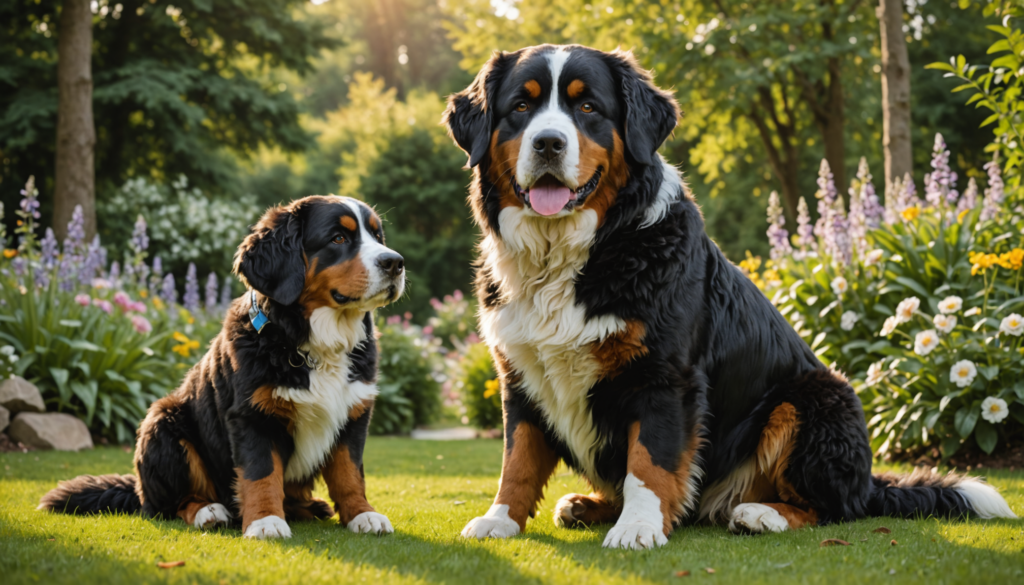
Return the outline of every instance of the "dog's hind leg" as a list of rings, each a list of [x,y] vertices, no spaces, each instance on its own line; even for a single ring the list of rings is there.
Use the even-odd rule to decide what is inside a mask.
[[[568,494],[559,499],[555,506],[554,513],[554,521],[556,525],[569,528],[616,521],[622,512],[622,505],[599,493],[593,493],[588,496],[580,494]]]
[[[184,438],[179,441],[184,450],[185,458],[189,468],[190,490],[191,494],[179,504],[177,515],[188,524],[197,528],[206,529],[229,523],[231,516],[226,507],[216,501],[216,491],[211,482],[204,463],[192,444]]]
[[[284,508],[287,521],[304,520],[316,520],[329,518],[334,515],[334,511],[328,503],[312,496],[314,481],[312,477],[307,482],[285,482],[285,496]]]

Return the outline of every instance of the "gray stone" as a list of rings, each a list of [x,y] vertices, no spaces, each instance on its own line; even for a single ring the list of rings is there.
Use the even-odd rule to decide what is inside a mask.
[[[10,412],[4,407],[0,406],[0,432],[3,432],[8,426],[10,422]]]
[[[39,391],[35,385],[20,377],[15,377],[0,381],[0,405],[15,414],[21,412],[45,412],[45,405]]]
[[[23,412],[16,415],[8,428],[7,433],[11,440],[39,449],[51,449],[67,451],[77,451],[83,449],[91,449],[93,445],[88,429],[82,421],[72,415],[61,413],[35,413]]]

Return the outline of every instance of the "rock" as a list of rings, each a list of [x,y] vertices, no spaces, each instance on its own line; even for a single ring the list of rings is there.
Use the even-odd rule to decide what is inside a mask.
[[[77,451],[83,449],[91,449],[93,445],[91,437],[87,427],[82,421],[72,415],[61,413],[37,413],[23,412],[16,415],[8,428],[7,433],[11,439],[39,449],[51,449],[69,451]]]
[[[4,407],[0,406],[0,432],[2,432],[6,429],[10,422],[10,412]]]
[[[27,412],[45,412],[45,406],[41,394],[35,385],[20,377],[16,376],[5,380],[0,383],[0,405],[12,413]]]

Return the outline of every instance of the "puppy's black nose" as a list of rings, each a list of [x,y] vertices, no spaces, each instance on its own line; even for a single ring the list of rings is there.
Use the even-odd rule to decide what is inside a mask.
[[[567,138],[562,132],[552,129],[548,129],[540,132],[533,140],[532,146],[537,154],[547,160],[551,160],[562,154],[567,144]]]
[[[378,267],[387,275],[394,278],[400,275],[404,269],[404,260],[402,256],[394,252],[388,252],[378,257],[376,262]]]

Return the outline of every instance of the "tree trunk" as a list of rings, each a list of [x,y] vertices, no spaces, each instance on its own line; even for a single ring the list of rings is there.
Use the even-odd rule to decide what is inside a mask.
[[[92,16],[89,0],[65,0],[59,17],[58,40],[58,64],[57,75],[59,96],[57,134],[53,227],[59,241],[67,236],[67,226],[77,205],[81,205],[84,213],[86,238],[90,240],[96,231],[94,149],[96,140],[92,104],[91,50],[92,46]]]
[[[825,148],[825,156],[831,169],[837,189],[840,194],[844,193],[847,185],[845,178],[845,144],[844,135],[845,125],[844,98],[839,59],[833,58],[828,62],[829,78],[825,108],[827,115],[820,126]]]
[[[880,22],[881,63],[882,73],[883,141],[885,176],[886,185],[912,171],[911,123],[910,112],[910,67],[905,37],[903,31],[903,11],[902,0],[879,0],[879,6],[876,12]]]

